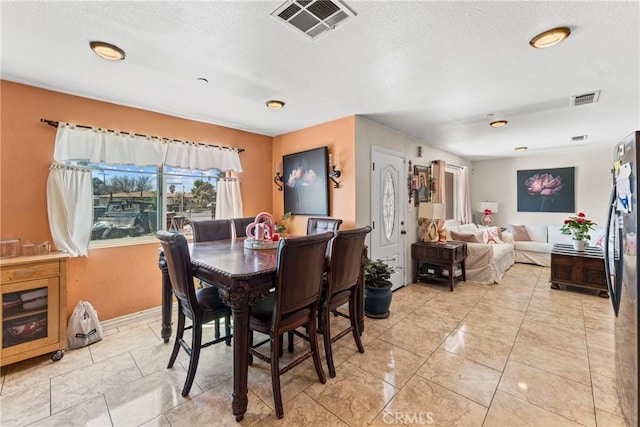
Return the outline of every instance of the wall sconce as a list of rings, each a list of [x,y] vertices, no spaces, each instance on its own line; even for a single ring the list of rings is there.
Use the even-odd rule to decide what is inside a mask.
[[[282,164],[278,162],[275,165],[275,176],[273,180],[274,182],[278,187],[278,191],[283,191],[283,187],[282,168]]]
[[[330,169],[329,174],[328,174],[330,178],[334,183],[334,188],[340,188],[339,182],[334,178],[340,178],[341,174],[341,172],[338,168],[338,156],[336,153],[335,158],[335,160],[333,154],[329,154],[329,163]]]

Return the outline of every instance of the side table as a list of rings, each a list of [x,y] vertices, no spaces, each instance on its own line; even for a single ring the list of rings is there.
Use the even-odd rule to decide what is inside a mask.
[[[448,272],[448,280],[451,292],[453,290],[455,279],[454,275],[454,267],[459,266],[461,270],[461,277],[462,281],[466,281],[466,273],[465,262],[467,254],[467,246],[466,242],[456,241],[450,241],[443,243],[419,242],[412,244],[411,252],[414,263],[414,268],[413,281],[418,282],[418,272],[422,263],[426,263],[432,265],[446,268]],[[443,280],[447,280],[437,275],[433,275],[428,279]]]
[[[587,246],[583,252],[579,252],[573,249],[573,245],[561,244],[554,244],[551,254],[551,273],[550,280],[552,289],[559,289],[559,285],[566,285],[590,289],[598,290],[601,297],[605,298],[609,298],[608,290],[606,280],[603,250],[599,247]]]

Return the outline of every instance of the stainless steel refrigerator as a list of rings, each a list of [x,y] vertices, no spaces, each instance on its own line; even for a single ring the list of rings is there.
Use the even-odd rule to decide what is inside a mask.
[[[638,426],[638,386],[639,382],[638,371],[638,282],[637,278],[638,264],[636,252],[638,225],[638,164],[640,158],[637,145],[640,140],[640,131],[636,131],[617,144],[614,150],[612,170],[613,178],[613,189],[611,195],[605,243],[605,266],[607,270],[607,282],[615,315],[615,358],[617,391],[620,405],[627,425]]]

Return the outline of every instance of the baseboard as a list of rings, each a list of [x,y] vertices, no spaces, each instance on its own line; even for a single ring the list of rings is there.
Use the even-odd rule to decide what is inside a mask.
[[[133,323],[142,322],[147,319],[150,320],[156,317],[161,316],[162,310],[162,306],[158,306],[148,309],[144,310],[134,313],[128,314],[107,320],[101,322],[103,330],[108,330],[117,328]]]

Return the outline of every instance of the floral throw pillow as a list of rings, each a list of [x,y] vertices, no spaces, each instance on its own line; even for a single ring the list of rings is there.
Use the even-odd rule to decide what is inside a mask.
[[[483,242],[486,244],[497,244],[502,243],[501,238],[500,240],[499,232],[497,227],[488,227],[483,229]]]

